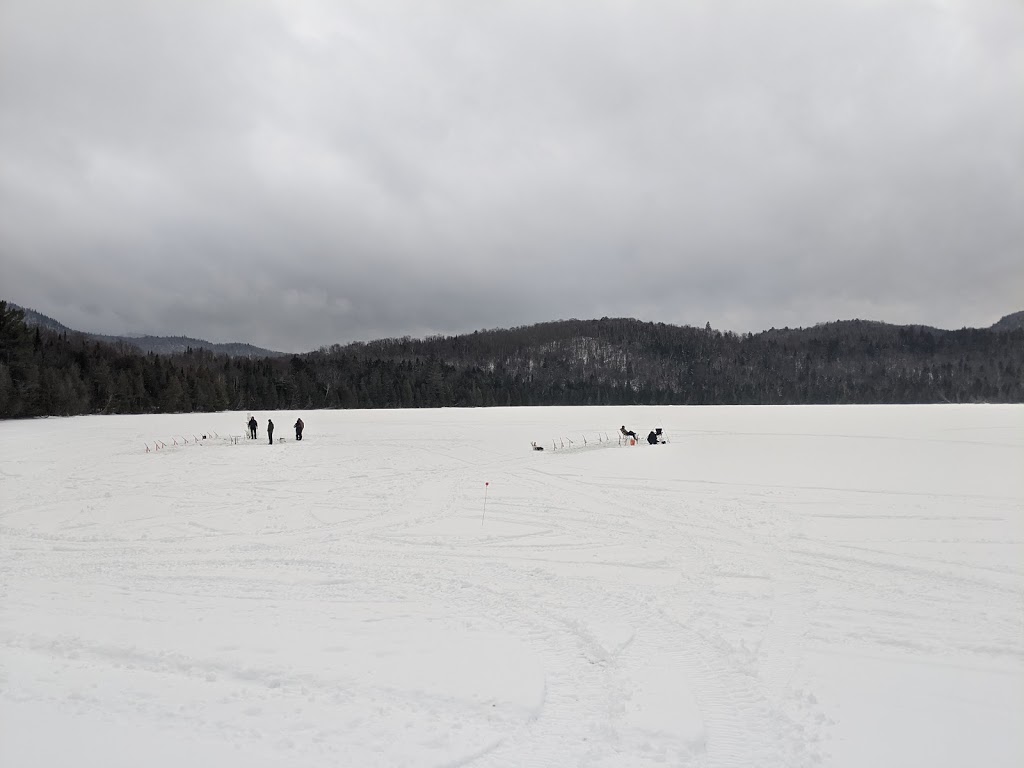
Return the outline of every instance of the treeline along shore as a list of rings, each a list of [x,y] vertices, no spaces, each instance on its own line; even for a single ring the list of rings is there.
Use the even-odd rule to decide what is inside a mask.
[[[77,333],[27,325],[23,310],[0,300],[0,418],[110,413],[207,412],[235,409],[396,408],[545,405],[941,403],[1024,402],[1024,330],[1017,324],[999,324],[987,329],[944,330],[855,320],[829,323],[805,329],[775,329],[752,335],[626,319],[570,320],[446,337],[388,339],[326,348],[303,354],[261,357],[234,357],[198,348],[167,355],[142,352],[126,343],[104,343]]]

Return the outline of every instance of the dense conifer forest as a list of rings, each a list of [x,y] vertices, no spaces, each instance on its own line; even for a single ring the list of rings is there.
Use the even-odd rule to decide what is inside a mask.
[[[198,348],[171,355],[146,354],[125,343],[103,343],[73,332],[27,326],[23,311],[0,301],[0,418],[56,415],[333,408],[386,408],[545,405],[906,403],[1024,402],[1024,329],[1011,322],[1006,329],[941,330],[920,326],[898,326],[856,320],[743,335],[627,319],[571,320],[447,337],[389,339],[327,348],[307,354],[259,358],[231,357]]]

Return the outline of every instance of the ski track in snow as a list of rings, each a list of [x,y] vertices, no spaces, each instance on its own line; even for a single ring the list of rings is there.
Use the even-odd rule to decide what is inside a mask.
[[[0,724],[0,765],[214,765],[228,766],[698,766],[1020,765],[1024,760],[1024,591],[1024,406],[791,408],[567,408],[305,413],[305,440],[270,446],[258,441],[216,439],[144,452],[166,435],[241,434],[246,413],[35,420],[0,423]],[[671,443],[659,447],[600,445],[564,451],[530,452],[529,441],[610,432],[623,421],[641,430],[663,425]],[[298,414],[273,414],[282,426]]]

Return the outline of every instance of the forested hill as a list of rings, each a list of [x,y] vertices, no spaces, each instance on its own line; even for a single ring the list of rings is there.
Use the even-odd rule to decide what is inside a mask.
[[[34,310],[11,304],[11,308],[20,309],[24,314],[25,321],[30,328],[39,327],[60,333],[79,334],[87,339],[113,344],[125,343],[144,353],[152,352],[156,354],[169,355],[185,352],[189,349],[203,349],[233,357],[268,357],[283,356],[283,353],[254,346],[250,344],[237,342],[219,343],[183,336],[157,336],[149,335],[127,336],[118,336],[80,332],[67,327],[58,321]]]
[[[234,358],[195,348],[173,355],[142,354],[125,344],[111,345],[71,333],[28,327],[21,312],[0,301],[0,417],[73,414],[245,410],[523,405],[1024,402],[1024,330],[967,329],[952,331],[860,321],[837,322],[806,329],[783,329],[743,335],[624,319],[572,320],[422,340],[394,339],[326,348],[313,353],[277,358]]]
[[[1024,311],[1020,311],[1003,317],[996,323],[992,326],[992,330],[1005,331],[1024,329]]]
[[[744,335],[633,320],[604,318],[600,320],[573,320],[424,340],[394,339],[331,348],[330,354],[391,361],[434,359],[458,368],[477,368],[506,375],[542,402],[599,402],[702,403],[957,402],[983,400],[1024,401],[1024,331],[1002,332],[985,329],[942,330],[920,326],[900,326],[858,320],[829,323],[806,329],[784,329]]]

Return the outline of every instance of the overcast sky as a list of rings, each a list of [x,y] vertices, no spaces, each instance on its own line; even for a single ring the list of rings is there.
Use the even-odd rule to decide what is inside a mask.
[[[558,0],[486,1],[0,0],[0,297],[36,309],[80,330],[108,333],[182,334],[293,351],[386,336],[448,334],[574,317],[624,316],[744,332],[854,317],[943,327],[984,326],[1024,306],[1024,0]]]

